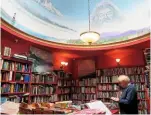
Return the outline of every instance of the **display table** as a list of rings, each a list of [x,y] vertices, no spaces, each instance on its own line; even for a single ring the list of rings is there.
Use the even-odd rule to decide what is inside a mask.
[[[29,110],[22,108],[20,108],[20,114],[68,114],[72,115],[77,114],[87,114],[91,115],[96,114],[105,114],[105,112],[101,110],[97,109],[85,109],[77,111],[72,109],[61,109],[57,108],[45,109],[37,109]],[[113,110],[110,110],[112,114],[119,114],[119,110],[117,109]]]

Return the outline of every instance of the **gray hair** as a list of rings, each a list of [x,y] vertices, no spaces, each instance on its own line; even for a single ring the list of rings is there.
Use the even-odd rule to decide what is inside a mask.
[[[129,83],[130,82],[130,78],[128,76],[124,75],[120,75],[118,78],[119,83],[120,82],[125,81]]]

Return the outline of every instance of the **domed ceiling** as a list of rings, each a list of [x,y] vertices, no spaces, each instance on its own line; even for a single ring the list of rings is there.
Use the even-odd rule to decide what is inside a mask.
[[[80,33],[88,30],[88,0],[2,0],[1,11],[1,16],[3,20],[4,20],[16,28],[30,35],[46,40],[58,43],[71,44],[82,45],[86,45],[80,39]],[[150,20],[149,15],[149,0],[90,0],[90,8],[91,30],[95,31],[100,33],[100,39],[94,44],[107,44],[115,42],[123,41],[135,38],[142,35],[149,33]]]

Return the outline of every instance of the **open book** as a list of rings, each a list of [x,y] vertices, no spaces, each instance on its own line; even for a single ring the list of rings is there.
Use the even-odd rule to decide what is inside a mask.
[[[1,113],[10,114],[17,114],[19,111],[19,105],[21,104],[12,102],[9,101],[7,101],[1,105],[0,106],[0,111]]]
[[[99,102],[97,99],[96,101],[84,104],[90,109],[97,109],[104,110],[106,113],[106,115],[112,115],[111,111],[109,110],[103,102],[99,100]]]

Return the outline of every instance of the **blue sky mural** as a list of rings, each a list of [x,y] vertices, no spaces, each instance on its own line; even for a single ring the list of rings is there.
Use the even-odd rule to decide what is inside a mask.
[[[70,44],[84,44],[80,39],[80,33],[88,30],[88,0],[2,0],[1,11],[2,11],[1,16],[2,18],[15,27],[29,34],[37,37],[41,39],[45,39],[49,41]],[[149,32],[149,20],[150,22],[149,13],[149,0],[90,0],[91,24],[91,29],[100,33],[100,39],[94,44],[105,44],[119,41],[123,41],[128,39],[132,39],[138,36],[145,34]],[[13,19],[14,13],[16,13],[14,21]]]

